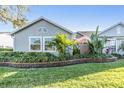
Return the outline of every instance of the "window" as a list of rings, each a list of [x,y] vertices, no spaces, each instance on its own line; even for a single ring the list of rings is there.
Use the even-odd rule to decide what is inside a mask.
[[[31,37],[30,40],[30,50],[41,50],[41,39],[37,37]]]
[[[47,52],[55,52],[56,50],[55,46],[50,46],[48,45],[50,41],[51,42],[53,38],[54,37],[44,37],[44,51]]]
[[[105,48],[109,49],[107,48],[111,49],[112,52],[115,52],[116,50],[116,40],[112,39],[114,40],[110,39],[109,41],[108,39],[105,45]]]
[[[40,36],[30,36],[29,39],[29,51],[37,51],[50,52],[55,52],[56,51],[56,47],[54,46],[50,46],[48,45],[50,41],[51,42],[53,38],[52,36],[42,36],[44,37]]]

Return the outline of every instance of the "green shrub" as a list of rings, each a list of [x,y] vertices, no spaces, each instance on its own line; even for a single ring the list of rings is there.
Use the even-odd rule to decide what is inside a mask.
[[[12,54],[11,52],[0,52],[0,62],[6,62],[10,61]]]
[[[124,43],[122,43],[119,47],[118,51],[122,50],[123,52],[124,50]]]
[[[5,62],[9,61],[16,62],[45,62],[54,61],[58,58],[52,54],[48,53],[36,52],[0,52],[0,62]]]
[[[113,53],[110,55],[112,55],[118,58],[122,58],[122,55],[121,55],[117,53]]]
[[[81,55],[80,54],[76,54],[74,55],[73,55],[72,59],[77,59],[81,58]]]
[[[0,51],[13,51],[13,49],[11,48],[0,48]]]
[[[30,62],[28,63],[41,62],[47,62],[62,61],[75,59],[84,58],[108,58],[113,56],[106,54],[93,54],[95,55],[91,54],[82,54],[84,55],[77,54],[72,56],[68,54],[69,55],[63,55],[62,57],[60,56],[56,56],[50,53],[35,52],[0,52],[0,62],[18,62],[18,63],[20,62],[25,63]]]
[[[113,55],[105,54],[82,54],[81,56],[80,54],[80,58],[111,58],[112,56]]]
[[[73,55],[81,54],[80,53],[80,49],[78,44],[74,44],[73,47]]]
[[[45,62],[54,61],[54,57],[55,58],[57,57],[52,54],[48,53],[34,52],[26,52],[24,53],[20,53],[20,56],[17,52],[16,54],[11,61],[18,62]]]

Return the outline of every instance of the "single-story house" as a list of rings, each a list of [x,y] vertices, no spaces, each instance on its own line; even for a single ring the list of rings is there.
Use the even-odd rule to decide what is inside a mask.
[[[99,35],[101,36],[99,37],[106,37],[107,39],[107,41],[105,45],[106,50],[107,48],[111,49],[112,52],[115,52],[120,54],[124,54],[124,52],[121,50],[119,51],[120,46],[123,42],[124,44],[124,25],[121,21],[120,23],[114,25],[101,32]]]
[[[62,26],[46,18],[42,17],[38,19],[37,19],[23,27],[11,33],[11,34],[14,39],[14,51],[18,51],[29,52],[33,51],[34,52],[57,52],[55,47],[50,47],[48,46],[48,42],[50,42],[58,33],[62,33],[67,35],[69,39],[74,39],[72,38],[79,36],[78,37],[82,36],[82,34],[78,33],[77,32],[75,37],[75,35],[73,32]]]
[[[96,32],[94,31],[78,31],[78,33],[80,33],[89,37],[94,33]]]

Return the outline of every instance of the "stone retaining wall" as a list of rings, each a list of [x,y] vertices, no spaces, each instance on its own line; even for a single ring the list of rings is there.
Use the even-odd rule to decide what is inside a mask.
[[[113,62],[117,60],[117,58],[115,57],[111,58],[84,58],[72,60],[62,61],[54,62],[50,62],[36,63],[37,62],[33,63],[23,63],[19,62],[21,63],[9,62],[0,62],[0,66],[6,66],[18,68],[37,68],[52,67],[57,67],[71,65],[77,64],[88,63],[98,63]]]

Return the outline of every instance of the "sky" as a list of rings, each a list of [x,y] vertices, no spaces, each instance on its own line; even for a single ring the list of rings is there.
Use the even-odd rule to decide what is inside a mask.
[[[30,22],[42,16],[46,17],[46,18],[51,20],[58,24],[63,26],[75,32],[76,31],[95,31],[96,27],[97,26],[99,25],[100,26],[99,30],[102,31],[107,28],[111,26],[120,22],[124,22],[124,6],[104,6],[86,5],[67,5],[69,6],[64,5],[60,6],[61,5],[56,6],[52,5],[42,5],[38,6],[27,6],[29,7],[29,11],[25,14],[29,22]],[[0,23],[0,32],[11,32],[15,30],[11,24],[6,24]]]

